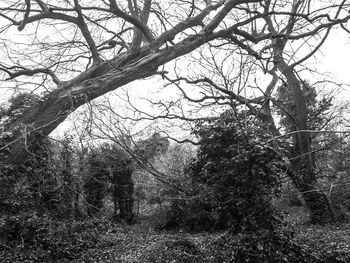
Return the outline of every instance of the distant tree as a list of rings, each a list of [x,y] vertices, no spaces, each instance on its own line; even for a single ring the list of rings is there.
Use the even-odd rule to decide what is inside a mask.
[[[111,181],[111,190],[114,206],[114,217],[117,218],[117,212],[119,208],[119,218],[131,223],[133,219],[133,215],[134,197],[133,199],[134,185],[132,175],[135,169],[135,164],[133,158],[122,148],[115,144],[111,145],[104,145],[103,150],[106,161],[111,170],[110,183]]]
[[[109,172],[107,168],[106,164],[103,160],[100,155],[94,152],[91,152],[88,158],[88,174],[84,186],[85,197],[87,204],[87,212],[89,216],[93,216],[100,212],[103,207],[103,199],[105,196],[107,188],[107,177]]]
[[[317,91],[315,85],[311,85],[308,81],[304,81],[300,83],[302,91],[304,96],[305,102],[307,109],[307,116],[308,128],[311,130],[320,130],[328,126],[334,117],[333,114],[330,114],[333,104],[334,97],[325,95],[321,96]],[[289,132],[295,132],[297,128],[295,119],[296,113],[296,106],[294,97],[291,89],[289,89],[286,83],[277,87],[277,94],[275,103],[279,106],[275,107],[278,113],[281,118],[280,122],[282,127],[283,127]],[[317,136],[317,133],[310,135],[314,137]]]
[[[76,176],[74,182],[74,191],[75,189],[73,201],[74,205],[74,210],[75,218],[79,218],[83,216],[83,204],[85,204],[81,202],[81,197],[85,196],[84,195],[84,182],[86,175],[88,172],[88,148],[81,144],[80,145],[80,149],[78,146],[76,149]]]
[[[169,146],[169,140],[161,135],[160,133],[156,132],[154,132],[150,137],[144,140],[137,141],[134,146],[134,151],[136,156],[142,161],[147,163],[147,161],[152,161],[153,158],[157,156],[166,152]]]
[[[67,219],[71,219],[74,215],[75,206],[74,208],[75,186],[73,168],[73,162],[72,141],[72,137],[66,134],[62,142],[62,147],[59,155],[60,159],[60,166],[61,164],[60,174],[62,181],[61,194],[62,198],[61,205],[61,213],[63,217]]]
[[[61,202],[60,189],[60,185],[56,177],[56,168],[52,159],[53,153],[53,144],[47,139],[38,144],[30,146],[31,155],[22,166],[18,167],[24,178],[27,178],[30,193],[31,193],[35,205],[35,209],[41,213],[45,213],[48,212],[53,214],[57,213],[58,204]]]

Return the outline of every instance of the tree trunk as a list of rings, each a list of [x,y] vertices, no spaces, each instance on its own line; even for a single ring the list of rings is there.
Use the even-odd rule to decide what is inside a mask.
[[[133,219],[133,205],[134,201],[133,196],[133,184],[127,184],[125,185],[118,185],[118,201],[120,213],[120,218],[128,222],[129,223],[131,223]]]
[[[296,162],[292,160],[292,171],[289,172],[289,175],[297,189],[301,192],[306,205],[310,212],[310,222],[322,224],[329,223],[335,220],[334,212],[333,212],[330,201],[327,195],[317,189],[317,179],[315,174],[309,172],[305,169],[305,165],[300,164],[295,164]]]
[[[79,197],[81,192],[79,184],[76,182],[75,181],[74,188],[73,204],[74,210],[74,218],[76,219],[81,218],[82,215],[79,204]]]
[[[133,222],[133,212],[134,200],[133,196],[134,184],[132,179],[132,175],[133,171],[129,165],[124,166],[120,166],[116,165],[113,172],[113,181],[115,208],[117,203],[119,207],[119,217],[129,223]]]
[[[28,147],[36,142],[40,141],[48,135],[61,123],[67,118],[67,116],[79,107],[92,100],[133,81],[155,75],[158,67],[168,62],[184,55],[203,45],[216,37],[213,33],[206,33],[189,37],[173,46],[154,51],[152,46],[146,46],[138,50],[132,50],[117,56],[111,60],[105,61],[89,69],[70,81],[64,82],[58,85],[56,89],[51,92],[46,96],[42,98],[41,102],[25,112],[13,121],[7,126],[8,130],[13,132],[13,141],[6,146],[7,154],[4,162],[15,165],[21,164],[28,154]]]
[[[302,194],[306,204],[310,212],[310,220],[314,223],[328,223],[335,220],[333,210],[332,212],[330,201],[325,193],[319,191],[317,185],[317,178],[315,173],[316,167],[315,157],[312,151],[310,133],[308,132],[307,117],[308,112],[304,97],[300,83],[295,74],[293,68],[289,67],[282,57],[282,52],[276,61],[278,68],[285,77],[287,81],[288,86],[292,91],[296,108],[295,125],[295,130],[293,142],[293,150],[290,156],[292,164],[293,171],[290,175],[296,187]]]

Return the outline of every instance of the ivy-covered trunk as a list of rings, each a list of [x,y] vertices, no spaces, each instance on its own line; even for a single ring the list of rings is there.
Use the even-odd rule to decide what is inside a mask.
[[[91,217],[100,212],[103,207],[103,199],[105,195],[106,185],[106,178],[108,174],[108,171],[105,164],[101,158],[96,153],[92,153],[89,157],[89,163],[88,172],[89,176],[86,181],[84,185],[85,198],[87,203],[87,214]]]
[[[293,95],[296,116],[294,118],[293,150],[291,156],[290,156],[292,164],[293,173],[291,173],[293,181],[296,187],[302,194],[306,204],[310,212],[310,220],[314,223],[328,223],[334,220],[334,214],[331,208],[330,200],[328,198],[325,193],[319,191],[317,186],[316,167],[315,157],[312,148],[312,143],[310,133],[308,130],[308,112],[303,91],[302,91],[300,82],[294,73],[293,69],[282,63],[284,67],[283,73],[287,80],[288,87],[290,88]]]
[[[302,154],[299,154],[300,157],[296,156],[292,163],[292,167],[293,171],[291,171],[290,176],[294,183],[297,189],[302,193],[304,201],[310,212],[310,223],[318,223],[322,224],[331,222],[335,220],[330,201],[327,195],[323,192],[319,191],[317,184],[317,178],[315,172],[315,162],[313,157],[311,160],[302,157]]]
[[[123,185],[121,184],[117,186],[117,197],[120,213],[120,217],[130,223],[133,219],[133,205],[134,201],[133,196],[133,184],[131,183],[129,184],[125,184]]]
[[[74,215],[73,199],[74,197],[73,185],[72,162],[72,153],[69,148],[72,139],[66,136],[63,142],[63,147],[60,154],[60,158],[62,163],[62,167],[61,176],[63,184],[61,195],[62,195],[61,207],[61,216],[66,219],[71,220]]]
[[[133,195],[134,185],[132,179],[132,170],[126,166],[121,169],[113,169],[113,179],[114,189],[113,198],[115,206],[115,217],[117,214],[117,207],[119,207],[119,217],[127,222],[132,222],[133,218],[133,208],[134,200]]]

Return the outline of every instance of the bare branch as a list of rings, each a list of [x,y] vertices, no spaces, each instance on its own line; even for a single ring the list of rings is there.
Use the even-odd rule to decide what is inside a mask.
[[[150,12],[151,6],[151,0],[145,0],[144,3],[142,11],[139,16],[139,18],[141,22],[143,25],[147,25],[148,20]],[[142,31],[138,28],[136,28],[132,42],[132,47],[135,48],[139,48],[141,45],[143,35]],[[146,38],[150,43],[154,41],[154,39],[147,39],[147,36],[145,35]],[[153,35],[152,36],[153,38]]]
[[[110,4],[110,11],[116,15],[117,16],[122,18],[133,25],[141,31],[149,43],[152,43],[155,39],[152,32],[151,31],[144,22],[139,20],[139,19],[129,15],[121,10],[118,6],[115,0],[109,0]],[[148,6],[148,1],[145,1],[145,6],[144,4],[145,11],[146,13]],[[145,16],[146,19],[149,16]]]
[[[31,7],[31,5],[30,0],[25,0],[26,4],[26,9],[24,17],[22,21],[18,27],[18,30],[21,31],[23,30],[25,26],[26,26],[30,11]]]
[[[42,73],[50,75],[54,83],[58,85],[62,83],[61,82],[51,69],[46,69],[48,68],[42,69],[34,69],[32,70],[28,69],[24,69],[11,73],[8,69],[2,68],[0,68],[0,70],[2,70],[6,72],[10,77],[6,80],[14,79],[20,76],[32,76],[36,74]]]
[[[49,9],[45,3],[41,0],[35,0],[38,4],[42,10],[44,12],[48,12],[49,10]]]
[[[79,0],[74,0],[75,6],[75,8],[78,14],[77,23],[77,24],[81,31],[84,37],[87,42],[91,52],[92,53],[93,63],[95,65],[101,62],[101,59],[95,43],[87,26],[84,20],[82,9],[78,1]]]

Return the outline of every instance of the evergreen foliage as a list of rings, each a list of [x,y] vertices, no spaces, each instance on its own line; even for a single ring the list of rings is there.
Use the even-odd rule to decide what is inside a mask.
[[[132,178],[132,174],[135,168],[134,162],[130,155],[123,149],[116,145],[112,145],[107,151],[107,159],[112,171],[111,182],[111,191],[113,199],[114,205],[114,217],[116,218],[117,214],[117,210],[119,207],[119,217],[129,223],[133,221],[133,210],[134,198],[133,200],[134,184]]]
[[[328,124],[329,120],[330,110],[333,105],[333,97],[324,95],[325,96],[319,96],[315,86],[311,86],[308,82],[303,82],[301,86],[303,91],[304,97],[308,112],[307,113],[307,118],[308,128],[311,130],[318,130],[324,128]],[[296,128],[295,125],[296,108],[292,92],[287,85],[280,85],[277,90],[277,95],[276,102],[278,106],[276,108],[277,112],[281,118],[280,122],[283,127],[288,131],[295,131]]]
[[[107,177],[109,172],[105,163],[101,157],[95,153],[91,152],[88,158],[89,163],[88,170],[88,176],[84,185],[85,195],[86,200],[87,204],[87,211],[89,216],[92,216],[100,212],[103,206],[103,198],[105,197],[107,186]]]
[[[190,171],[195,182],[205,185],[213,194],[214,209],[219,215],[220,224],[224,227],[230,225],[235,232],[248,231],[259,229],[272,229],[277,219],[270,202],[273,195],[277,194],[280,186],[280,177],[286,170],[287,165],[280,142],[268,135],[263,126],[254,125],[248,125],[245,130],[240,129],[245,124],[239,119],[233,118],[232,112],[226,111],[219,118],[198,124],[194,133],[199,137],[199,147],[196,160],[190,166]]]
[[[61,194],[61,198],[62,200],[60,205],[61,207],[61,217],[68,219],[73,218],[74,214],[73,199],[76,193],[75,189],[73,169],[73,155],[71,147],[73,138],[65,133],[65,137],[62,143],[63,146],[60,152],[60,160],[61,166],[60,173],[62,181]]]

